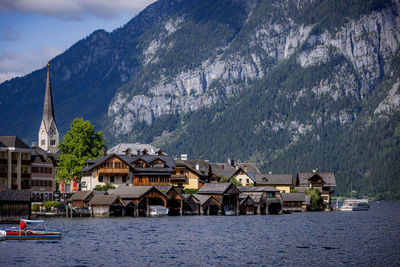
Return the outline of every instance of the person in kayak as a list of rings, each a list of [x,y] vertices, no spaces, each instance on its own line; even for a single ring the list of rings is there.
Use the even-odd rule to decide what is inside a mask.
[[[27,235],[26,228],[26,222],[22,221],[20,223],[20,227],[19,234],[21,237],[22,231],[23,230],[25,235]]]

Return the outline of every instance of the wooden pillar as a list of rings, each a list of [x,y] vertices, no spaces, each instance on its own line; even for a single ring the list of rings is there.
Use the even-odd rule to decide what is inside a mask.
[[[261,206],[259,205],[257,205],[256,214],[259,215],[261,214]]]
[[[181,200],[180,203],[181,203],[180,206],[180,216],[184,215],[183,214],[183,200]]]
[[[218,215],[222,215],[223,214],[222,209],[223,209],[223,205],[221,205],[218,211]]]
[[[146,216],[147,216],[151,215],[149,214],[150,210],[149,212],[148,198],[146,198]]]
[[[204,211],[203,207],[199,206],[199,215],[202,216],[204,215]]]

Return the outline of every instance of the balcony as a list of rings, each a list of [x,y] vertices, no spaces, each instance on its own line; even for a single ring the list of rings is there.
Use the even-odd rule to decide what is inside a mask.
[[[98,172],[99,175],[104,174],[129,174],[129,169],[127,168],[100,168],[99,167]]]
[[[180,182],[185,182],[189,179],[185,176],[187,175],[171,175],[170,178],[170,182],[177,182],[182,183]]]

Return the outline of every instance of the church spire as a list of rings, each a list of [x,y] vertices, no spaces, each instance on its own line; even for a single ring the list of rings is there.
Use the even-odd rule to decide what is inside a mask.
[[[54,112],[52,96],[51,84],[50,79],[50,65],[48,62],[47,67],[47,78],[46,82],[45,95],[43,111],[43,119],[47,125],[45,126],[49,126],[49,125],[53,119],[55,123]]]
[[[52,92],[50,78],[50,64],[47,64],[47,78],[46,83],[44,103],[43,110],[43,115],[38,138],[39,143],[39,147],[49,152],[54,153],[58,153],[59,135],[54,115],[54,110],[52,96]]]

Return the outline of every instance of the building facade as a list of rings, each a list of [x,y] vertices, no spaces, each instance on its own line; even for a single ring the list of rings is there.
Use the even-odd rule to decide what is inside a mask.
[[[0,183],[10,189],[14,189],[18,190],[25,189],[30,189],[31,181],[31,150],[29,146],[16,136],[0,136]]]
[[[54,155],[49,153],[38,147],[32,147],[31,156],[31,185],[33,201],[41,202],[44,201],[49,201],[53,200],[56,189],[56,160]]]

